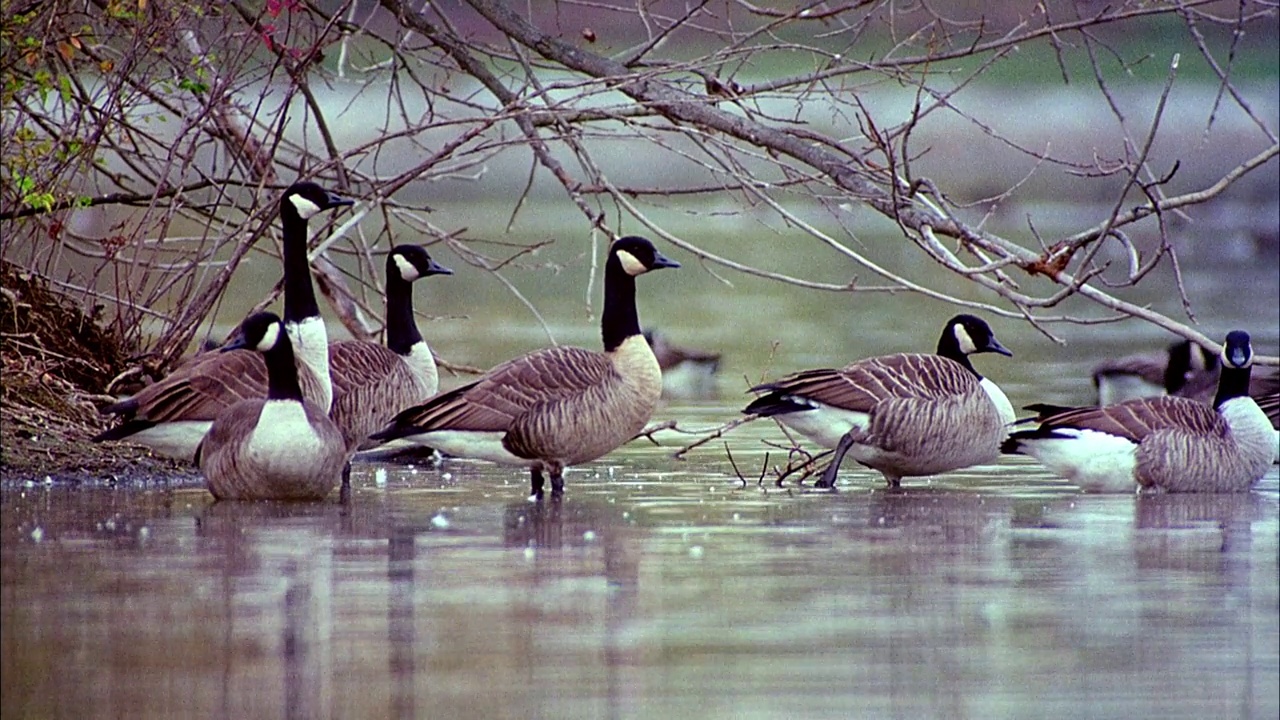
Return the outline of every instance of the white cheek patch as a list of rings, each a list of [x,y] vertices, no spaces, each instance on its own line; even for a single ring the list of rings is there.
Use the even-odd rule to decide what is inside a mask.
[[[261,339],[256,346],[257,350],[264,353],[274,348],[279,340],[280,331],[280,327],[279,323],[272,322],[266,329]]]
[[[960,351],[966,355],[974,353],[977,349],[976,345],[967,331],[962,324],[956,324],[953,327],[953,333],[957,341]]]
[[[628,275],[637,276],[648,271],[648,268],[632,254],[624,250],[619,250],[614,253],[619,260],[621,266]]]
[[[408,282],[412,282],[421,276],[415,265],[400,254],[394,254],[393,259],[400,277]]]
[[[1220,359],[1224,367],[1241,368],[1251,367],[1252,363],[1252,354],[1251,350],[1245,349],[1241,349],[1237,355],[1233,358],[1231,353],[1225,346],[1220,354]]]
[[[303,196],[298,194],[288,195],[288,200],[293,204],[302,219],[308,219],[321,211],[321,207]]]

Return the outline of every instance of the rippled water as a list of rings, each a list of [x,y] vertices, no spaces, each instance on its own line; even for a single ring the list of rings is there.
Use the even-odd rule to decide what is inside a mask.
[[[683,461],[670,460],[671,447],[637,442],[601,462],[569,472],[563,502],[530,503],[523,472],[452,460],[441,469],[358,466],[353,504],[213,504],[198,483],[121,487],[35,483],[3,489],[3,713],[5,717],[733,717],[1275,717],[1280,705],[1277,471],[1253,494],[1222,496],[1083,496],[1018,457],[885,492],[878,477],[850,466],[836,494],[757,481],[773,424],[756,421],[726,437],[747,480],[739,482],[722,444],[709,444]],[[738,409],[735,401],[665,407],[659,414],[698,428]]]
[[[639,440],[597,463],[569,471],[563,502],[529,503],[525,472],[456,460],[439,469],[358,466],[353,504],[214,504],[196,479],[175,479],[167,485],[0,483],[0,709],[4,717],[383,717],[417,718],[1090,717],[1274,718],[1280,710],[1280,481],[1274,468],[1254,493],[1228,496],[1083,496],[1021,457],[883,491],[881,478],[848,462],[836,494],[759,480],[761,469],[784,462],[775,425],[759,420],[673,461],[672,450],[692,438],[664,432],[661,447]],[[679,341],[725,352],[721,400],[668,405],[656,415],[696,430],[739,416],[747,386],[761,377],[893,351],[931,349],[952,308],[911,295],[830,295],[734,276],[731,288],[690,263],[643,280],[641,316]],[[1016,358],[981,357],[975,364],[1003,386],[1015,404],[1087,402],[1089,366],[1100,356],[1160,347],[1170,339],[1141,324],[1056,327],[1071,343],[1059,347],[1024,324],[1002,319],[992,324]],[[537,323],[511,296],[465,271],[416,290],[420,308],[446,317],[422,330],[445,358],[482,367],[548,342]],[[1274,256],[1270,261],[1188,269],[1187,284],[1207,333],[1249,328],[1260,352],[1274,353],[1280,334]],[[561,275],[513,270],[512,279],[542,310],[560,341],[595,346],[597,329],[583,308],[585,265],[580,258]],[[773,237],[752,240],[752,262],[773,270],[845,282],[852,270]],[[1180,302],[1166,281],[1125,297],[1177,315]],[[929,284],[955,290],[957,282],[904,253],[898,263]],[[275,280],[279,269],[259,264],[261,285]],[[717,242],[732,247],[734,227],[720,227]]]

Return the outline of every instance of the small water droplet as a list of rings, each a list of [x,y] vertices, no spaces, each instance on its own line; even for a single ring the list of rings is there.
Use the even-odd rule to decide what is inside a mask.
[[[536,553],[535,548],[531,547],[526,547],[523,553],[526,560],[531,560],[535,557]]]
[[[31,531],[30,536],[33,541],[37,543],[41,542],[43,538],[44,532],[41,527],[38,526]]]
[[[596,538],[596,532],[588,530],[583,533],[583,540],[587,542],[593,542]]]
[[[698,545],[693,545],[695,546],[690,547],[688,553],[691,558],[696,559],[701,559],[704,554],[704,550],[702,546]]]
[[[149,537],[150,532],[148,527],[144,526],[138,529],[138,537],[140,541],[146,541]]]
[[[431,522],[432,526],[439,529],[447,529],[450,525],[450,520],[442,514],[438,514],[432,517]]]
[[[441,474],[441,478],[446,481],[450,481],[453,477],[452,473],[448,472],[444,472]]]
[[[388,476],[386,469],[380,467],[375,470],[374,482],[376,486],[383,489],[386,485]]]

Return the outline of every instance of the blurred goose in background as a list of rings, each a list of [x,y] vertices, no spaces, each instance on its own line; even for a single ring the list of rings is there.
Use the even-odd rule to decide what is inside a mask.
[[[562,346],[545,348],[501,364],[473,382],[437,396],[396,416],[388,427],[372,437],[380,441],[404,438],[454,456],[529,467],[532,495],[542,497],[545,473],[550,475],[553,495],[563,493],[563,468],[599,458],[633,438],[644,428],[659,400],[662,387],[661,370],[651,348],[642,335],[635,300],[636,277],[654,270],[680,266],[664,256],[645,238],[630,235],[614,242],[609,248],[604,275],[604,300],[601,321],[604,352]]]
[[[655,329],[649,329],[644,333],[663,372],[663,397],[686,399],[709,398],[716,396],[716,378],[722,354],[679,346],[670,342],[666,335]]]
[[[1097,405],[1110,405],[1129,400],[1173,394],[1186,385],[1192,376],[1206,373],[1217,366],[1217,359],[1214,354],[1187,340],[1182,340],[1161,351],[1135,354],[1104,361],[1095,366],[1091,376],[1097,393]],[[1216,386],[1216,374],[1212,384]]]
[[[264,397],[267,389],[266,366],[261,355],[250,350],[236,352],[206,352],[192,358],[170,374],[135,394],[102,409],[101,413],[121,416],[123,423],[94,437],[93,441],[126,440],[148,446],[156,453],[189,461],[217,416],[240,400]],[[354,204],[351,200],[332,194],[313,182],[303,181],[290,186],[279,201],[282,230],[284,289],[284,322],[298,366],[299,381],[305,398],[327,412],[334,396],[329,371],[328,338],[313,290],[307,256],[307,220],[322,211]]]
[[[1128,400],[1169,395],[1196,399],[1207,403],[1212,401],[1217,390],[1220,367],[1218,356],[1213,352],[1185,339],[1170,345],[1165,351],[1132,355],[1099,363],[1092,372],[1099,405],[1111,405]],[[1280,392],[1280,372],[1275,368],[1256,368],[1251,376],[1249,392],[1256,399],[1266,394]]]
[[[987,322],[964,313],[949,320],[939,339],[936,354],[896,354],[864,359],[840,369],[809,370],[751,388],[752,392],[766,392],[746,407],[744,413],[773,418],[823,446],[836,449],[832,461],[816,485],[832,488],[846,452],[861,464],[879,471],[890,487],[898,487],[902,477],[932,475],[995,460],[1014,417],[1012,406],[1000,388],[977,372],[970,360],[972,354],[990,352],[1012,356],[996,339]]]
[[[1131,400],[1110,406],[1067,409],[1042,407],[1038,428],[1014,432],[1002,446],[1004,452],[1031,455],[1055,473],[1090,491],[1131,491],[1138,487],[1187,492],[1228,492],[1249,490],[1277,458],[1277,435],[1265,413],[1248,394],[1253,354],[1248,334],[1239,330],[1229,333],[1219,358],[1222,367],[1212,406],[1187,398],[1169,396]]]
[[[268,375],[268,389],[265,397],[238,401],[220,413],[197,449],[196,460],[214,497],[220,500],[321,500],[336,486],[349,456],[341,431],[321,408],[303,398],[292,348],[284,323],[275,314],[263,312],[250,315],[220,353],[246,349],[263,354]]]

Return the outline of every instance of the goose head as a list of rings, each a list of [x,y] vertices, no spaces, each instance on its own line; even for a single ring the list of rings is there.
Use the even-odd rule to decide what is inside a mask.
[[[452,270],[437,263],[429,254],[425,248],[417,245],[406,244],[394,246],[388,256],[388,272],[394,271],[404,282],[412,282],[419,278],[431,275],[449,275],[454,274]]]
[[[240,349],[248,349],[262,353],[266,353],[275,348],[282,338],[287,338],[283,331],[283,323],[277,314],[269,312],[257,312],[244,319],[229,339],[219,350],[223,352]]]
[[[332,193],[312,181],[299,181],[290,186],[286,191],[282,199],[282,213],[293,213],[303,220],[308,219],[320,212],[337,207],[354,205],[354,200]]]
[[[970,314],[961,314],[954,317],[948,322],[938,343],[938,354],[949,357],[957,355],[969,355],[987,352],[992,352],[1012,357],[1013,353],[1002,345],[995,337],[990,327],[984,320]]]
[[[680,268],[679,263],[661,254],[648,239],[637,236],[626,236],[615,241],[611,246],[607,263],[611,265],[615,264],[628,275],[634,277],[655,270],[665,268]]]
[[[1238,369],[1251,367],[1253,356],[1249,334],[1244,331],[1237,330],[1228,332],[1220,357],[1223,366]]]

